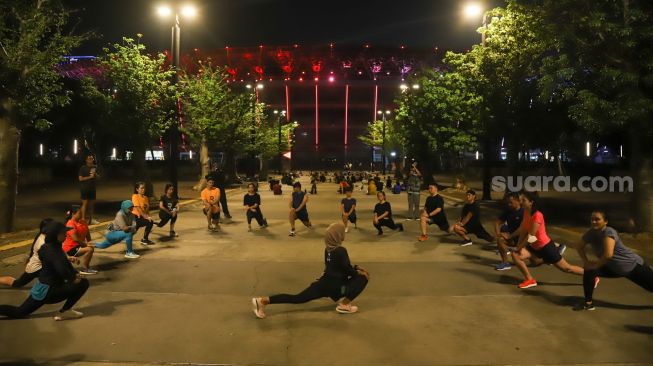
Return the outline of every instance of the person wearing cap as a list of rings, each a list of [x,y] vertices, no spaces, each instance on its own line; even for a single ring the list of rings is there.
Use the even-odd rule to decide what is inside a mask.
[[[347,250],[341,245],[345,238],[345,227],[343,223],[333,223],[327,229],[325,236],[324,262],[325,268],[322,276],[303,291],[296,295],[280,294],[267,297],[255,297],[251,299],[253,311],[257,318],[262,319],[266,317],[264,309],[269,304],[300,304],[324,297],[328,297],[338,303],[335,310],[342,314],[350,314],[358,312],[358,307],[351,303],[360,295],[368,283],[370,275],[365,269],[357,265],[351,265]]]
[[[36,311],[45,304],[55,304],[66,300],[62,307],[53,318],[57,321],[72,318],[79,318],[84,314],[72,308],[86,292],[90,286],[87,279],[81,278],[77,271],[73,268],[68,258],[61,248],[67,232],[71,229],[59,222],[52,222],[45,228],[45,242],[37,252],[42,266],[37,280],[32,288],[28,297],[20,306],[0,305],[0,315],[12,318],[24,318]]]
[[[309,197],[306,193],[301,190],[301,183],[295,182],[293,185],[293,192],[289,204],[290,213],[289,214],[289,219],[291,227],[290,231],[289,236],[296,236],[295,225],[295,220],[299,219],[307,227],[312,227],[309,217],[307,209],[307,204]]]
[[[105,240],[100,243],[96,243],[95,247],[99,249],[103,249],[124,241],[126,245],[126,251],[125,258],[132,259],[138,258],[141,256],[134,252],[132,244],[134,235],[136,231],[136,220],[132,212],[134,206],[131,200],[126,200],[121,203],[121,209],[116,214],[114,221],[109,226],[105,236]]]
[[[79,205],[72,205],[66,212],[66,226],[73,228],[67,232],[67,234],[62,246],[64,252],[69,256],[79,258],[81,265],[80,273],[86,275],[93,275],[98,273],[97,270],[90,268],[90,264],[94,251],[94,245],[91,241],[90,231],[86,222],[81,214],[81,209]]]
[[[490,242],[494,242],[494,237],[484,229],[481,223],[480,216],[480,207],[476,199],[476,192],[470,189],[466,193],[466,202],[462,209],[461,218],[453,227],[453,232],[462,237],[462,241],[461,246],[468,246],[474,244],[468,234],[473,234],[480,238]]]
[[[215,178],[211,175],[207,175],[206,178],[207,186],[201,193],[201,198],[204,205],[203,212],[207,219],[208,226],[208,230],[215,231],[219,229],[220,211],[220,198],[221,194],[219,189],[214,186]]]

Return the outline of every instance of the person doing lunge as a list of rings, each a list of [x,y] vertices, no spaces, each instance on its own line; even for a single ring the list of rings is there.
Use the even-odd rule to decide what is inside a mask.
[[[258,192],[256,192],[256,187],[254,183],[249,183],[247,187],[248,192],[244,195],[243,200],[244,209],[246,210],[246,215],[248,226],[248,230],[251,230],[251,223],[252,219],[256,220],[259,226],[264,228],[268,226],[267,221],[263,216],[260,206],[262,201]]]
[[[74,257],[79,258],[81,265],[80,273],[86,275],[93,275],[99,272],[89,266],[94,253],[94,245],[91,241],[90,231],[81,213],[80,205],[72,205],[66,212],[66,226],[72,228],[67,232],[65,240],[62,246],[63,251],[70,257]]]
[[[206,217],[208,225],[208,230],[213,231],[219,230],[220,214],[220,198],[221,194],[219,189],[214,186],[214,178],[210,175],[206,177],[207,186],[201,193],[201,198],[204,205],[203,212]]]
[[[403,223],[395,224],[393,219],[391,206],[389,202],[386,201],[386,197],[385,192],[379,191],[377,194],[377,198],[379,202],[375,206],[374,210],[373,225],[378,231],[377,235],[382,235],[383,233],[382,227],[384,226],[389,228],[392,230],[404,231]]]
[[[114,221],[109,226],[105,235],[105,240],[102,242],[95,245],[96,249],[104,249],[121,242],[125,240],[126,248],[125,258],[132,259],[136,259],[140,257],[140,255],[136,254],[133,249],[133,237],[136,231],[136,220],[132,212],[134,206],[131,200],[126,200],[121,203],[121,209],[116,214]]]
[[[160,197],[159,206],[159,215],[160,221],[156,225],[160,228],[164,226],[170,221],[170,229],[169,236],[173,238],[178,236],[174,229],[178,216],[179,207],[178,200],[174,191],[174,186],[170,183],[166,183],[164,190],[164,194]]]
[[[309,217],[307,209],[307,204],[309,197],[306,193],[301,190],[301,183],[295,182],[293,185],[293,190],[291,198],[289,204],[290,213],[289,214],[289,220],[291,227],[290,231],[289,236],[296,236],[295,226],[295,222],[298,218],[306,227],[311,228],[312,226]]]
[[[421,223],[421,235],[418,240],[423,241],[427,240],[427,225],[431,225],[434,224],[438,226],[440,230],[448,233],[452,233],[452,227],[450,226],[444,211],[444,199],[439,194],[437,185],[433,183],[429,185],[428,189],[430,196],[426,199],[424,207],[421,214],[420,225]]]
[[[0,276],[0,284],[2,284],[16,288],[22,287],[29,283],[34,279],[37,278],[42,267],[42,264],[39,258],[38,253],[39,250],[45,242],[45,231],[47,227],[54,220],[50,218],[43,219],[39,226],[39,232],[35,237],[31,246],[24,273],[19,277],[17,279],[11,276]]]
[[[341,245],[345,238],[345,226],[341,223],[333,223],[327,229],[324,239],[325,243],[324,258],[325,267],[323,275],[304,290],[297,295],[281,294],[265,297],[258,297],[252,298],[253,311],[257,318],[266,318],[265,307],[272,304],[300,304],[324,297],[328,297],[338,303],[335,310],[342,314],[350,314],[358,311],[358,307],[351,302],[359,296],[365,288],[369,279],[369,273],[363,268],[357,265],[352,266],[346,248]]]
[[[154,244],[154,241],[149,240],[149,236],[154,224],[152,217],[150,215],[150,210],[149,197],[145,195],[145,182],[137,182],[134,187],[134,192],[131,199],[134,206],[133,213],[135,216],[137,226],[136,227],[136,232],[141,227],[146,227],[140,243],[145,246]]]
[[[350,221],[356,229],[357,216],[356,215],[356,206],[357,202],[355,198],[352,198],[353,191],[353,187],[351,185],[345,189],[345,193],[346,197],[341,200],[340,206],[340,210],[346,234],[349,230],[348,225]]]
[[[461,246],[468,246],[474,244],[468,234],[473,234],[482,239],[488,242],[494,242],[494,237],[485,230],[481,223],[480,216],[480,208],[479,204],[476,200],[476,192],[470,189],[466,193],[466,202],[462,209],[461,219],[454,225],[452,231],[462,237],[462,241]]]
[[[506,195],[505,200],[506,207],[495,222],[495,232],[497,243],[497,251],[501,258],[502,262],[495,266],[496,270],[501,271],[511,269],[511,265],[508,260],[509,248],[515,247],[519,238],[520,233],[519,229],[523,219],[524,211],[521,207],[518,193],[511,192]]]

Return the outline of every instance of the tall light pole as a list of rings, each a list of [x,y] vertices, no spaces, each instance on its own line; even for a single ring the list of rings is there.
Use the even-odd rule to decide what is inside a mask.
[[[171,28],[171,42],[172,66],[175,72],[173,76],[172,85],[177,84],[178,80],[178,74],[180,70],[180,23],[180,14],[185,18],[193,18],[196,14],[196,10],[192,5],[187,5],[180,8],[174,8],[166,6],[160,6],[157,10],[158,15],[163,18],[167,18],[174,13],[174,23]],[[180,111],[179,100],[177,100],[177,105],[175,109],[175,120],[172,124],[169,131],[170,156],[169,159],[169,179],[174,188],[175,195],[178,195],[178,169],[177,165],[179,158],[179,129],[178,122],[180,119]]]
[[[282,167],[282,157],[281,140],[282,130],[281,125],[281,121],[286,115],[286,111],[284,110],[283,109],[280,113],[278,110],[274,110],[274,114],[279,116],[277,117],[278,127],[278,161],[279,173],[281,173]]]
[[[385,149],[386,143],[386,116],[391,114],[392,113],[388,110],[384,111],[379,111],[376,113],[382,116],[382,174],[385,175],[386,173],[386,147]]]

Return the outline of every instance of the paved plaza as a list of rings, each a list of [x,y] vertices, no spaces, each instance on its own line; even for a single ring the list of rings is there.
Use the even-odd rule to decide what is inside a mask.
[[[318,195],[310,196],[308,207],[314,229],[306,229],[298,222],[298,236],[288,237],[288,201],[291,188],[284,185],[284,194],[276,197],[262,184],[262,209],[271,227],[249,231],[241,205],[243,190],[231,191],[229,201],[233,219],[225,222],[220,233],[209,233],[198,202],[184,206],[177,227],[179,238],[166,241],[167,230],[155,229],[151,238],[158,243],[146,249],[135,243],[140,260],[124,259],[124,244],[95,252],[94,265],[101,274],[90,277],[91,287],[76,307],[86,315],[83,319],[55,323],[51,318],[58,305],[45,306],[29,319],[0,321],[0,361],[27,365],[116,363],[143,364],[322,365],[438,365],[653,364],[653,295],[624,279],[602,280],[595,294],[596,312],[573,312],[571,306],[582,300],[581,278],[560,272],[546,265],[532,271],[540,286],[526,290],[516,288],[522,277],[516,268],[499,273],[491,267],[499,261],[492,247],[479,244],[460,248],[457,237],[447,236],[430,227],[428,242],[418,243],[419,223],[402,218],[407,206],[405,194],[388,196],[397,221],[404,222],[405,232],[390,232],[378,237],[370,221],[375,199],[356,189],[354,196],[358,201],[359,229],[351,229],[344,242],[353,263],[363,265],[372,274],[368,287],[355,302],[361,311],[350,316],[335,313],[335,304],[326,298],[303,305],[269,305],[266,319],[256,319],[250,308],[250,298],[282,292],[297,293],[320,275],[323,268],[323,234],[328,225],[339,220],[339,199],[335,184],[320,184]],[[0,273],[18,275],[23,271],[26,247],[0,253]],[[0,304],[20,304],[29,291],[1,288]],[[572,231],[548,227],[552,238],[569,244],[578,238]],[[460,215],[459,203],[448,198],[446,212],[451,221]],[[496,211],[487,208],[483,213],[485,227],[490,231]],[[581,263],[571,247],[564,255],[571,263]],[[651,250],[639,253],[652,263]]]

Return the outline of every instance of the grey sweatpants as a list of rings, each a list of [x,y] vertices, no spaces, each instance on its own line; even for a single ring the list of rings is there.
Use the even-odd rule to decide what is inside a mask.
[[[409,193],[407,194],[408,198],[408,218],[413,219],[419,219],[420,217],[420,193]]]

